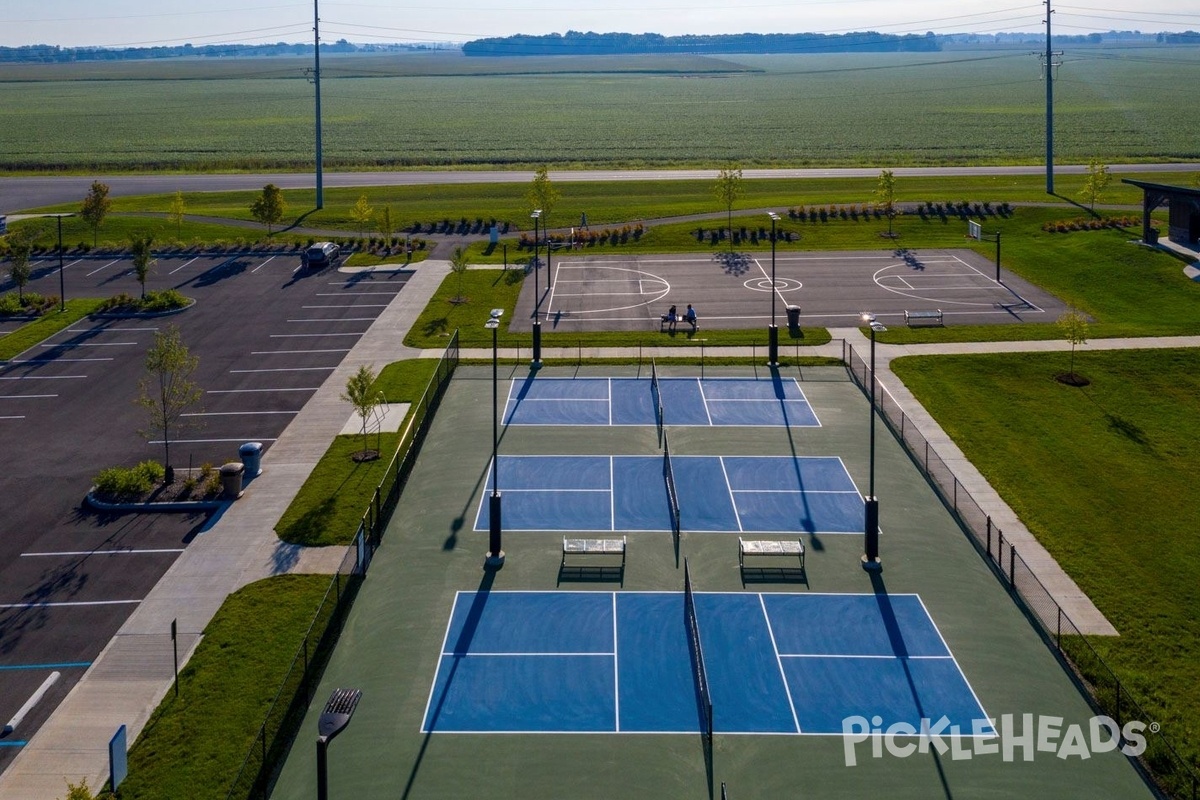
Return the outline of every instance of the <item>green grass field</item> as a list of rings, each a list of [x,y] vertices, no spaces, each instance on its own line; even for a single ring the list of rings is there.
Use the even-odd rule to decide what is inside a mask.
[[[1037,60],[1021,49],[962,53],[744,56],[686,61],[644,58],[510,60],[437,57],[323,59],[324,162],[328,168],[555,164],[613,166],[712,165],[735,159],[745,165],[861,165],[1039,163],[1044,153],[1044,89]],[[213,67],[200,61],[103,67],[95,76],[75,65],[0,68],[6,101],[6,125],[0,128],[0,170],[185,170],[291,168],[312,164],[312,88],[305,80],[303,59],[261,59]],[[1195,135],[1200,113],[1194,104],[1173,104],[1168,124],[1163,119],[1164,63],[1179,82],[1195,78],[1200,68],[1200,48],[1117,50],[1081,47],[1071,50],[1056,83],[1056,154],[1063,162],[1192,160],[1200,156]]]
[[[1195,680],[1195,643],[1200,635],[1200,551],[1194,543],[1200,515],[1193,491],[1196,441],[1200,436],[1200,353],[1193,349],[1078,353],[1074,369],[1092,381],[1086,388],[1071,388],[1053,379],[1069,369],[1068,353],[904,358],[891,366],[1043,544],[1119,631],[1118,638],[1091,638],[1092,643],[1194,767],[1200,768],[1200,687]]]

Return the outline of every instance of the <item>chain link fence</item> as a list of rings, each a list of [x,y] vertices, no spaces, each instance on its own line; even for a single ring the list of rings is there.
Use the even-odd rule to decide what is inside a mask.
[[[1016,598],[1029,617],[1037,623],[1040,632],[1088,694],[1094,707],[1122,727],[1129,721],[1150,721],[1149,716],[1055,599],[993,521],[957,479],[952,469],[936,452],[890,394],[876,382],[873,401],[881,417],[986,558],[997,576]],[[1182,757],[1162,731],[1145,728],[1146,749],[1137,762],[1161,793],[1176,800],[1200,800],[1200,777],[1190,763]],[[852,378],[871,400],[871,367],[848,342],[843,341],[843,357]]]

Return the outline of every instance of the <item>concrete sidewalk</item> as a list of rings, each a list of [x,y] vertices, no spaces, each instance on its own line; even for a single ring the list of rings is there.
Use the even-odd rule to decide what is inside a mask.
[[[441,356],[441,351],[417,351],[403,346],[402,340],[449,271],[448,262],[426,261],[291,423],[263,458],[264,473],[248,483],[244,496],[218,514],[172,566],[95,661],[86,674],[0,778],[0,798],[7,800],[52,800],[66,795],[66,781],[99,787],[107,779],[107,743],[119,726],[125,724],[132,743],[172,684],[173,670],[169,632],[172,620],[178,620],[182,662],[187,662],[203,630],[229,594],[256,579],[287,573],[334,573],[345,554],[345,548],[301,548],[280,542],[272,529],[335,436],[342,432],[353,412],[340,397],[349,376],[365,363],[379,368],[401,358]],[[1098,635],[1116,631],[1033,538],[1009,508],[890,370],[890,361],[901,356],[961,353],[1062,351],[1070,347],[1065,341],[907,345],[876,345],[877,378],[975,498],[993,518],[1080,628]],[[631,348],[545,348],[544,359],[695,357],[693,350],[672,347],[654,350]],[[1200,346],[1200,337],[1092,341],[1078,350]],[[843,338],[860,353],[866,353],[870,343],[857,328],[831,330],[835,341],[804,353],[841,358]],[[763,348],[720,348],[720,355],[748,358],[764,355]],[[461,351],[464,358],[491,359],[491,348]],[[527,349],[500,351],[505,359],[529,355]]]

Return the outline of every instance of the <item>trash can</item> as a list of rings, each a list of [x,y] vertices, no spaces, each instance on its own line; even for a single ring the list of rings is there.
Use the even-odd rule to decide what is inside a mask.
[[[1149,245],[1155,245],[1159,242],[1160,230],[1152,227],[1147,230],[1146,241],[1145,243]]]
[[[239,448],[239,454],[242,463],[245,469],[245,478],[253,478],[257,476],[261,473],[261,459],[263,446],[261,442],[245,442]]]
[[[245,468],[242,463],[231,462],[223,465],[220,469],[220,473],[222,484],[222,498],[229,500],[237,499],[242,494],[242,479]]]
[[[801,307],[794,305],[788,305],[786,311],[789,330],[794,336],[799,330]]]

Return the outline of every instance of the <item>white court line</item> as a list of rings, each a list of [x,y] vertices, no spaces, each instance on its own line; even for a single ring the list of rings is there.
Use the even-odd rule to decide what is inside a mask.
[[[319,353],[342,353],[349,352],[350,348],[343,348],[339,349],[327,349],[305,350],[288,350],[266,351],[252,351],[250,355],[296,354]]]
[[[163,549],[119,549],[107,550],[73,551],[35,552],[22,553],[19,557],[70,557],[100,555],[133,555],[179,553],[184,552],[184,548],[165,548]]]
[[[27,376],[0,376],[0,380],[14,381],[21,380],[52,380],[75,379],[82,379],[88,377],[84,375],[43,376],[33,375]]]
[[[251,274],[257,273],[261,269],[273,260],[276,256],[273,255],[269,257],[264,262],[257,267],[251,270]]]
[[[99,606],[140,604],[143,600],[131,600],[89,601],[43,601],[28,603],[22,603],[0,604],[0,609],[30,609],[52,607],[80,607]]]
[[[0,395],[0,399],[30,399],[53,398],[58,397],[58,394],[34,394],[32,395]]]
[[[111,261],[103,266],[98,268],[97,269],[87,273],[85,276],[89,277],[98,273],[102,271],[108,267],[120,262],[120,258],[115,260]]]
[[[326,319],[288,319],[287,322],[292,323],[311,323],[358,322],[364,321],[373,322],[377,319],[374,317],[369,318],[348,318]]]
[[[200,257],[198,256],[187,261],[176,269],[171,271],[168,275],[173,275],[178,272],[185,268],[197,260]]]
[[[242,369],[230,370],[230,373],[260,373],[283,372],[310,371],[331,371],[337,368],[333,366],[327,367],[311,367],[289,368],[272,368],[250,369]]]
[[[292,392],[317,391],[318,387],[297,387],[295,388],[272,388],[250,389],[222,390],[209,390],[205,393],[212,394],[237,393],[256,393],[279,392]]]
[[[737,506],[736,493],[733,489],[730,481],[723,457],[719,457],[719,461],[732,507],[735,513],[735,518],[738,524],[738,533],[745,533],[740,516],[740,511]]]
[[[788,681],[771,623],[770,616],[766,607],[764,596],[760,592],[758,596],[761,608],[768,632],[773,651],[775,655],[781,679],[784,686],[795,727],[797,733],[802,733]]]
[[[617,605],[617,592],[612,592],[613,643],[614,690],[615,713],[614,718],[616,732],[620,733],[619,671],[618,654]]]

